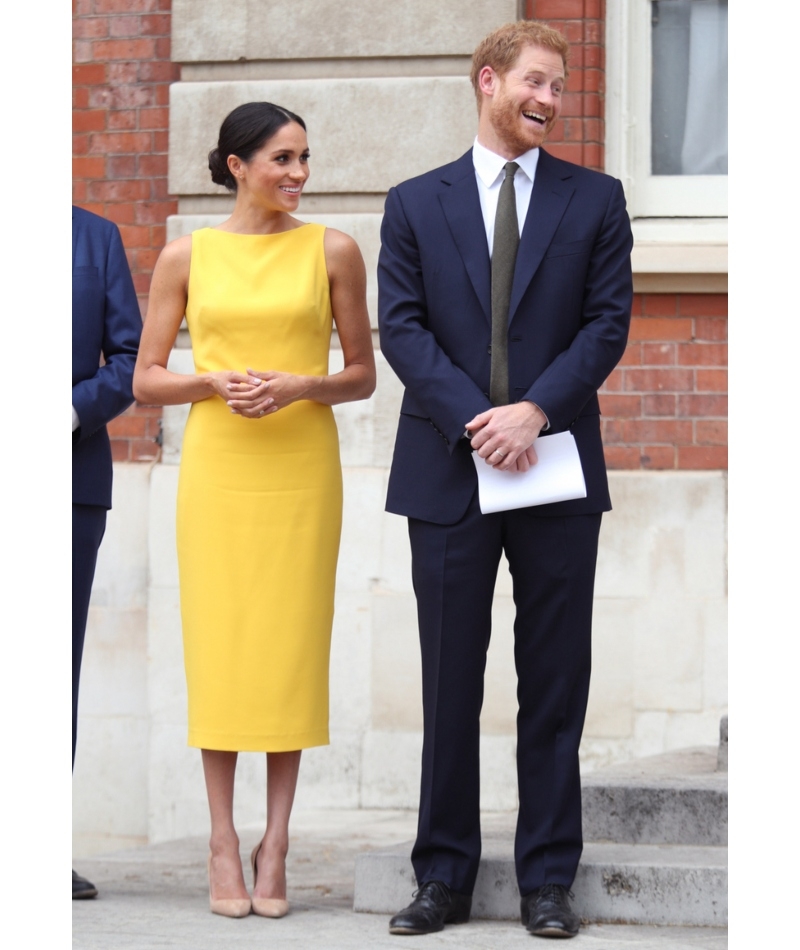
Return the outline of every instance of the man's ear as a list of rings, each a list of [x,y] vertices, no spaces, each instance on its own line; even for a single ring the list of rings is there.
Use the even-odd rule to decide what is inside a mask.
[[[479,71],[478,82],[479,90],[485,95],[492,97],[495,91],[497,82],[497,75],[491,66],[485,66]]]

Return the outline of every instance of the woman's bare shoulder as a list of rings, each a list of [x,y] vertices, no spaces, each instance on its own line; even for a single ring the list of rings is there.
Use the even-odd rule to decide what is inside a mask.
[[[192,235],[188,234],[176,239],[165,245],[160,254],[156,264],[154,278],[179,279],[184,283],[188,280],[191,259],[192,243]]]
[[[342,266],[351,266],[364,260],[357,243],[352,237],[341,231],[331,228],[326,228],[324,236],[324,249],[329,266],[338,264]]]
[[[192,240],[192,235],[188,234],[180,237],[166,244],[162,250],[160,257],[166,264],[173,266],[177,264],[184,263],[188,264],[191,258]]]

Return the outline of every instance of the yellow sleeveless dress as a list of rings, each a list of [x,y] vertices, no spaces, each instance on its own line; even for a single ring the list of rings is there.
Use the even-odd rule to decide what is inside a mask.
[[[342,486],[337,429],[331,407],[304,400],[256,420],[233,415],[222,398],[215,396],[192,405],[184,435],[177,500],[177,538],[185,665],[188,689],[189,745],[214,750],[249,751],[287,751],[328,744],[328,678],[335,577],[341,528]],[[186,316],[197,373],[219,370],[276,370],[307,375],[327,375],[332,316],[323,244],[324,226],[308,224],[290,231],[267,235],[241,235],[208,228],[193,232]]]

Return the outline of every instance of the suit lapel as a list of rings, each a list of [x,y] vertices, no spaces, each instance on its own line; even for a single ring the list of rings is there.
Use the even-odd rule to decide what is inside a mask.
[[[440,201],[455,243],[487,320],[491,324],[491,282],[490,262],[483,218],[473,164],[471,150],[450,167],[449,171],[442,179],[447,187],[440,195]]]
[[[513,319],[517,309],[551,242],[575,189],[569,180],[572,176],[568,166],[559,162],[542,150],[539,156],[531,198],[520,241],[517,257],[509,311],[509,323]]]

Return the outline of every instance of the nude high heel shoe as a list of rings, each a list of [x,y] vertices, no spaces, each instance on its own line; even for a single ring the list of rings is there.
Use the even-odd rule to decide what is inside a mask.
[[[212,913],[233,918],[239,918],[247,916],[250,914],[252,907],[250,899],[237,898],[221,899],[214,899],[211,895],[211,863],[212,857],[209,853],[207,864],[209,880],[209,895],[210,909]]]
[[[289,906],[288,901],[282,899],[260,898],[252,896],[252,909],[255,914],[266,917],[273,918],[280,918],[286,915],[289,910]],[[254,889],[257,881],[257,868],[256,864],[258,852],[259,852],[263,842],[259,842],[251,854],[251,864],[253,871],[253,875]]]

